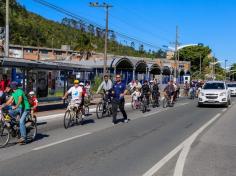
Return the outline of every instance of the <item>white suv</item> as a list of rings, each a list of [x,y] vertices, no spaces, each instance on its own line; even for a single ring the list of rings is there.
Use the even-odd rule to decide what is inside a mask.
[[[231,100],[230,91],[227,86],[225,82],[221,81],[207,81],[203,86],[203,87],[200,92],[198,100],[198,106],[204,105],[205,104],[209,104],[224,105],[227,107],[231,104]]]
[[[228,88],[230,91],[231,92],[231,96],[236,96],[236,83],[234,82],[230,82],[232,83],[227,83]]]

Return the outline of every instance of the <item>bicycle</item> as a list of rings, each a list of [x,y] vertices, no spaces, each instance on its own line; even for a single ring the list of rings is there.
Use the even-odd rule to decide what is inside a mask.
[[[17,119],[20,119],[20,115],[18,114],[17,113],[16,118],[12,118],[9,114],[8,110],[3,110],[0,118],[0,147],[2,148],[6,146],[9,142],[10,141],[10,137],[20,139],[21,135],[20,134],[19,120]],[[30,119],[29,114],[26,119],[26,124],[25,122],[26,130],[26,141],[29,142],[34,141],[37,135],[37,127],[36,123],[32,120]]]
[[[148,107],[148,103],[147,96],[145,95],[143,95],[141,99],[141,109],[143,113],[147,112]]]
[[[111,101],[108,97],[108,91],[104,94],[103,95],[102,101],[97,104],[96,111],[97,118],[100,119],[106,116],[108,116],[108,117],[112,115],[112,106]]]
[[[80,124],[78,123],[82,121],[83,109],[83,107],[79,107],[81,106],[73,101],[69,102],[67,102],[68,104],[66,111],[64,115],[64,128],[66,129],[76,124]]]
[[[153,108],[161,106],[160,105],[160,100],[159,96],[160,98],[160,93],[159,92],[157,93],[153,93],[152,96],[152,104]]]
[[[131,105],[131,106],[133,110],[138,109],[142,108],[141,107],[141,102],[138,100],[134,100],[132,96]]]
[[[171,103],[171,99],[169,96],[168,99],[165,95],[163,101],[163,108],[172,107],[173,107],[173,103]]]

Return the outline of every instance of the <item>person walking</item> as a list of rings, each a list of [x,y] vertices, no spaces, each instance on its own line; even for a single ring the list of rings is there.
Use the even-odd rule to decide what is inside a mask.
[[[117,124],[117,114],[118,106],[120,110],[123,116],[123,117],[122,121],[126,123],[130,120],[127,117],[127,115],[124,108],[125,104],[125,101],[124,96],[127,92],[126,85],[121,81],[121,77],[118,73],[116,76],[116,81],[114,85],[113,86],[112,93],[113,97],[112,102],[112,110],[113,120],[113,124]]]

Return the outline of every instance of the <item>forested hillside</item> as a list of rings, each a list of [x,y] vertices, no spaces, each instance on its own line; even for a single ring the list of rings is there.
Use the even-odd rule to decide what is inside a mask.
[[[105,30],[95,26],[92,24],[87,24],[80,20],[79,21],[65,17],[60,23],[49,20],[42,17],[41,16],[28,11],[22,6],[14,0],[10,0],[10,44],[25,45],[45,47],[51,47],[60,48],[64,44],[71,45],[71,48],[88,54],[92,51],[103,52],[104,48],[104,36]],[[114,31],[109,31],[108,52],[113,54],[134,56],[155,58],[160,57],[165,57],[165,52],[161,50],[155,51],[150,50],[146,51],[143,44],[137,44],[140,46],[135,46],[135,43],[133,41],[125,46],[119,43],[117,39],[116,35]],[[5,26],[5,1],[0,1],[0,26]]]

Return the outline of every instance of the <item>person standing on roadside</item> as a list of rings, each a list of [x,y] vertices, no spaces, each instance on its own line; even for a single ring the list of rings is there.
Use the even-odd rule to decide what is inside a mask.
[[[116,120],[117,114],[118,106],[120,110],[123,116],[123,117],[122,121],[126,123],[127,123],[129,119],[128,120],[127,115],[124,108],[125,104],[125,101],[124,96],[127,92],[126,86],[125,84],[121,82],[121,75],[117,74],[116,77],[116,82],[113,86],[112,95],[113,93],[112,106],[113,123],[114,124],[118,123],[117,122],[117,118]]]
[[[0,90],[2,90],[4,92],[6,88],[6,87],[10,85],[10,80],[8,79],[6,74],[3,74],[2,76],[2,80],[0,82]]]

